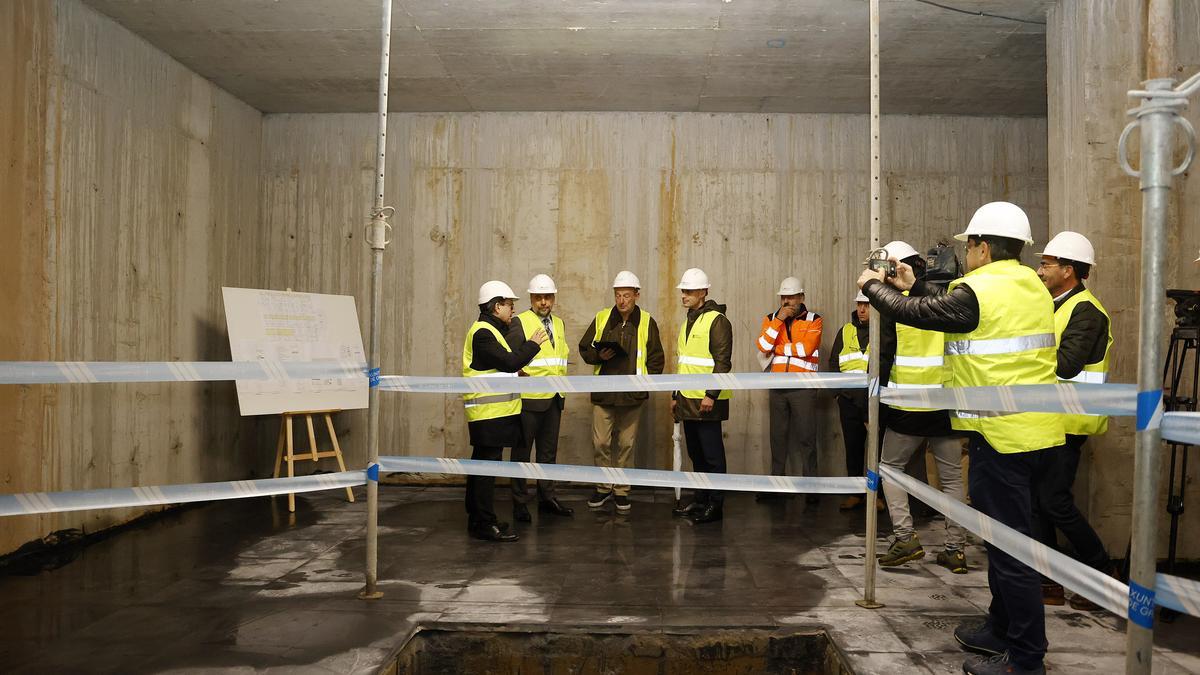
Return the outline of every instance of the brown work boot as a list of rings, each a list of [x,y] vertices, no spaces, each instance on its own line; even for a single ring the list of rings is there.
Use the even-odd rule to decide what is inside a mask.
[[[859,495],[850,495],[843,500],[839,506],[839,510],[845,511],[862,507],[865,501],[863,497]]]
[[[1069,603],[1070,607],[1080,611],[1095,612],[1103,610],[1103,607],[1093,602],[1080,594],[1076,593],[1070,598]]]
[[[1043,604],[1049,606],[1061,606],[1066,603],[1064,587],[1054,582],[1044,582],[1041,584]]]

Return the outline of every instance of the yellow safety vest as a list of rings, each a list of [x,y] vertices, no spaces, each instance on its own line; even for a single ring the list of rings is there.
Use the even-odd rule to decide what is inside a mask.
[[[857,327],[851,322],[847,322],[842,329],[842,349],[839,355],[839,370],[843,373],[866,373],[868,368],[869,346],[865,351],[860,347]]]
[[[551,319],[554,336],[554,345],[548,340],[541,344],[538,355],[522,369],[530,376],[540,377],[551,376],[565,376],[567,372],[569,350],[563,322],[559,317],[551,315]],[[526,335],[531,335],[539,329],[544,328],[541,318],[533,310],[528,310],[518,315]],[[520,394],[523,399],[551,399],[557,394],[546,392]]]
[[[715,364],[710,348],[710,335],[712,323],[721,313],[714,310],[703,312],[694,322],[689,336],[686,321],[680,327],[677,348],[677,373],[682,374],[710,374],[714,372]],[[682,390],[679,395],[691,399],[703,399],[706,395],[705,390]],[[721,389],[718,399],[730,399],[732,395],[731,389]]]
[[[1015,260],[1004,260],[987,264],[950,283],[949,290],[966,283],[978,300],[980,317],[977,329],[967,334],[945,333],[944,353],[954,387],[993,386],[1055,383],[1056,363],[1052,298],[1034,271]],[[979,432],[997,452],[1006,454],[1033,451],[1062,445],[1065,441],[1061,414],[1033,412],[1015,413],[959,410],[952,413],[951,422],[954,429]]]
[[[1055,312],[1054,317],[1056,344],[1061,344],[1061,337],[1070,320],[1072,314],[1077,305],[1086,302],[1090,303],[1109,319],[1109,314],[1090,290],[1085,289],[1067,299]],[[1062,416],[1066,433],[1077,435],[1096,435],[1105,433],[1107,429],[1107,416],[1099,415],[1067,414]],[[1106,382],[1109,369],[1111,347],[1113,342],[1110,318],[1108,326],[1107,341],[1103,357],[1099,362],[1086,364],[1078,375],[1066,381],[1081,383],[1089,383],[1102,384]]]
[[[889,387],[914,389],[919,388],[942,388],[949,378],[944,355],[944,334],[938,331],[924,330],[897,323],[896,328],[897,339],[895,357],[889,376]],[[917,412],[929,411],[933,409],[898,406],[892,406],[896,409]]]
[[[651,315],[643,309],[639,308],[640,314],[637,335],[636,374],[641,375],[646,374],[646,354],[648,349],[649,327],[651,319]],[[596,315],[594,320],[595,330],[593,340],[593,344],[602,340],[602,333],[611,315],[613,308],[609,307],[599,311]],[[594,375],[600,375],[601,365],[597,364],[594,368]]]
[[[463,395],[466,417],[468,422],[473,422],[499,418],[514,415],[519,415],[521,411],[521,396],[516,393],[493,394],[489,393],[469,393]],[[473,358],[473,337],[478,330],[487,330],[491,332],[502,347],[507,351],[512,351],[504,337],[495,327],[488,323],[477,321],[468,329],[463,350],[463,365],[462,372],[464,377],[517,377],[517,373],[506,373],[495,369],[480,371],[470,368]]]

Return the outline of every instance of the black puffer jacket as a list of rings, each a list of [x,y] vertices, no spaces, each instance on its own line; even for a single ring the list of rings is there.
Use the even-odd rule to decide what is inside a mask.
[[[921,329],[952,333],[969,333],[978,327],[980,312],[977,297],[967,284],[961,284],[948,293],[936,286],[919,281],[910,289],[908,298],[897,289],[877,280],[870,280],[861,289],[879,312],[898,322]]]
[[[1057,355],[1056,375],[1061,379],[1069,379],[1078,375],[1086,364],[1100,362],[1103,358],[1107,345],[1109,319],[1092,302],[1081,302],[1074,308],[1061,337]],[[1061,299],[1054,302],[1056,311],[1070,298],[1084,290],[1084,286],[1081,282]]]

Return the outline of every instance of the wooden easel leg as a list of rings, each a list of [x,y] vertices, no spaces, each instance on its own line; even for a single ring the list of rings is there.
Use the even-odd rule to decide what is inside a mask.
[[[314,463],[319,461],[316,437],[311,413],[305,415],[310,446],[311,459]]]
[[[289,415],[285,415],[287,460],[288,478],[294,477],[294,448],[293,425],[293,418]],[[294,493],[288,493],[288,504],[289,512],[295,512],[295,502]]]
[[[330,414],[326,412],[325,417],[326,426],[332,442],[332,447],[335,454],[335,458],[341,471],[346,471],[346,468],[337,438],[336,432]],[[353,503],[355,500],[352,488],[348,487],[346,489],[348,501]]]
[[[282,418],[277,441],[277,450],[274,467],[273,475],[274,479],[279,477],[285,440],[285,424]]]

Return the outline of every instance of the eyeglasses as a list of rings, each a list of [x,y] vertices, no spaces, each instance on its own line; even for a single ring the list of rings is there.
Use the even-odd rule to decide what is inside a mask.
[[[1062,267],[1063,265],[1059,263],[1055,262],[1054,263],[1040,262],[1038,268],[1058,267]]]

